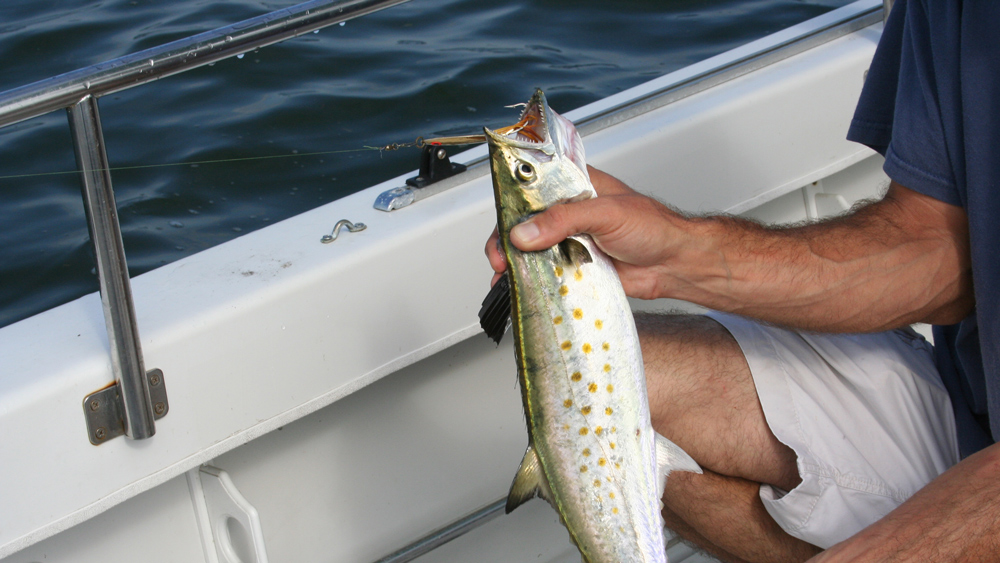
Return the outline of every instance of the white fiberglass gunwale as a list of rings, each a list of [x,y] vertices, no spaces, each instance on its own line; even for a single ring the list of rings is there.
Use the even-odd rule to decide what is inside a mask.
[[[334,402],[391,373],[479,333],[477,312],[491,274],[481,248],[495,221],[490,181],[482,165],[451,181],[456,187],[403,209],[384,214],[371,208],[377,193],[402,185],[405,175],[134,278],[133,291],[146,365],[164,370],[171,415],[158,421],[156,436],[141,442],[120,438],[95,448],[87,439],[81,404],[83,397],[112,381],[100,299],[96,293],[0,329],[0,426],[4,431],[4,458],[0,474],[0,558],[79,523],[245,443]],[[873,153],[842,140],[880,31],[875,24],[659,107],[645,107],[638,118],[616,120],[586,136],[588,161],[688,211],[743,210],[824,177]],[[566,114],[577,121],[699,75],[788,41],[790,32],[782,32]],[[878,0],[863,0],[792,28],[801,33],[878,8]],[[368,224],[367,231],[342,234],[332,245],[319,242],[340,218]],[[453,157],[462,163],[484,156],[484,146]]]

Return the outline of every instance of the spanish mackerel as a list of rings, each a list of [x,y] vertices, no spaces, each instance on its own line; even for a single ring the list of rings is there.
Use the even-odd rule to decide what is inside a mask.
[[[509,241],[511,227],[556,204],[596,197],[587,171],[582,140],[570,121],[551,111],[541,90],[537,90],[525,107],[517,124],[493,132],[486,128],[501,245],[507,261],[507,271],[488,296],[479,317],[488,335],[498,342],[508,326],[513,328],[515,353],[530,444],[508,494],[507,513],[534,496],[541,496],[556,509],[585,562],[666,562],[660,501],[667,471],[677,469],[700,472],[698,465],[677,446],[655,433],[651,425],[642,360],[634,321],[619,279],[609,257],[584,233],[543,251],[521,252]]]

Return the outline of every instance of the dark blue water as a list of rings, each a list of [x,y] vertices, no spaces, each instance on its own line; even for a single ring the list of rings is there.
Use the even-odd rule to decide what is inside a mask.
[[[359,151],[305,157],[309,153],[350,150],[438,135],[467,133],[510,123],[511,112],[503,106],[525,100],[535,87],[544,88],[554,109],[567,111],[846,4],[848,0],[491,0],[414,0],[409,3],[213,65],[102,98],[100,108],[112,168],[281,155],[287,157],[114,171],[113,176],[130,274],[134,276],[416,168],[419,153],[414,149],[391,152]],[[77,176],[42,175],[76,168],[65,112],[60,111],[0,130],[0,176],[21,176],[0,179],[0,327],[98,290]],[[1,0],[0,15],[0,90],[6,90],[292,5],[297,2],[246,0]]]

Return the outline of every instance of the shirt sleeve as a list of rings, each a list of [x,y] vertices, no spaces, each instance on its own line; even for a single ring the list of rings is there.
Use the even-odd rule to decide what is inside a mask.
[[[929,7],[922,1],[897,2],[887,24],[871,67],[848,138],[861,142],[882,153],[886,159],[884,169],[888,176],[901,185],[953,205],[963,205],[953,162],[961,162],[962,138],[962,111],[959,80],[960,23],[956,17],[941,2]]]

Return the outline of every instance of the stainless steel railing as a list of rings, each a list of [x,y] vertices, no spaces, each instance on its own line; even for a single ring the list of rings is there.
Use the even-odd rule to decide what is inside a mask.
[[[883,22],[884,24],[887,20],[895,0],[883,0]]]
[[[122,433],[133,439],[149,438],[155,433],[154,419],[166,413],[162,401],[155,410],[150,398],[149,381],[144,367],[126,262],[97,101],[99,97],[202,66],[401,3],[408,0],[314,0],[201,34],[0,93],[0,128],[61,109],[67,109],[82,183],[84,205],[96,258],[102,303],[109,338],[112,368],[117,388],[117,409],[121,415],[121,428],[108,428],[97,423],[88,429],[91,442],[96,445]],[[98,411],[105,402],[88,396],[84,403],[84,412]],[[153,380],[160,384],[160,373]]]

